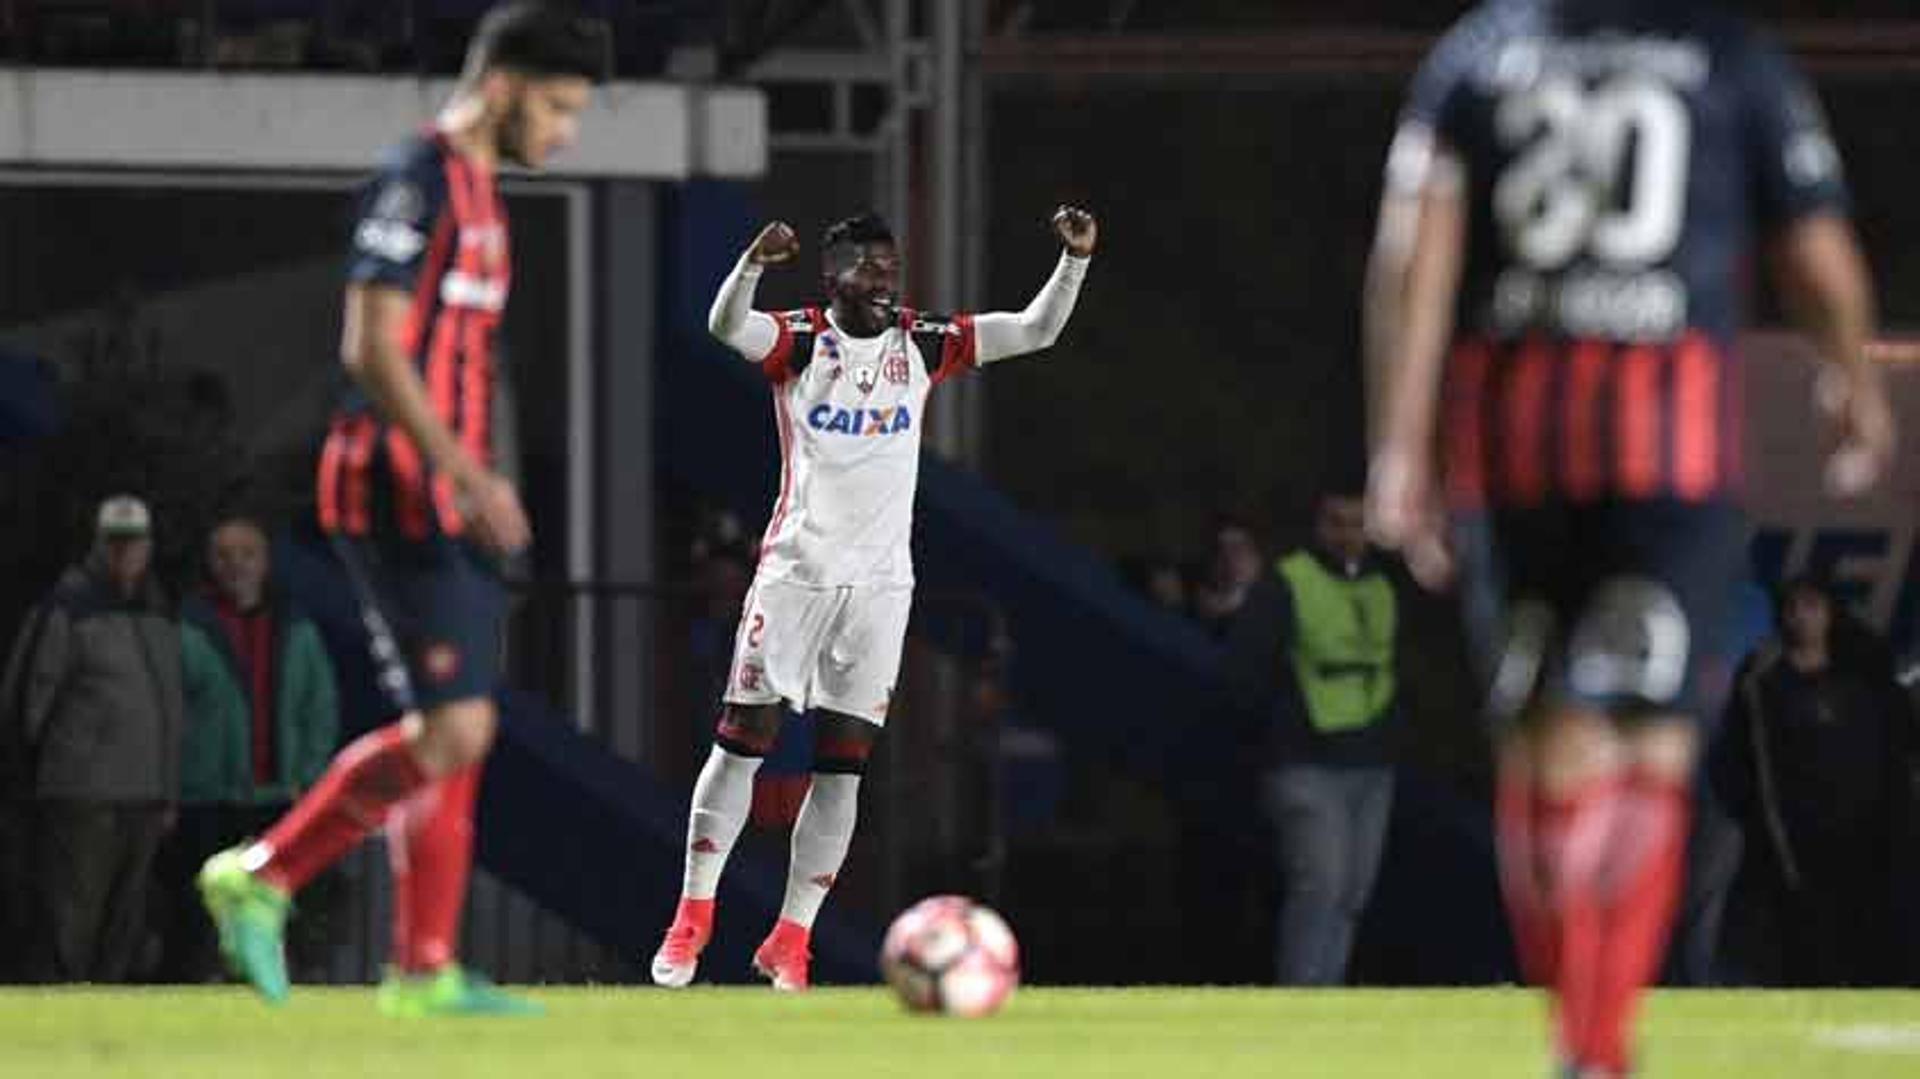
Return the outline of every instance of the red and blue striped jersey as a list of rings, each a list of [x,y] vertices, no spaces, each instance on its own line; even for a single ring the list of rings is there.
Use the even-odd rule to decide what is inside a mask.
[[[404,289],[412,300],[397,343],[416,365],[435,413],[476,460],[490,464],[496,330],[507,300],[510,272],[507,218],[490,169],[457,152],[438,133],[424,133],[396,146],[358,194],[346,274],[348,282]],[[406,431],[384,419],[362,389],[350,382],[343,391],[321,454],[318,482],[318,511],[324,531],[352,535],[389,532],[413,539],[461,534],[465,527],[449,477],[436,474]]]
[[[1467,244],[1455,314],[1456,338],[1445,379],[1447,486],[1455,506],[1534,504],[1551,499],[1660,498],[1706,501],[1737,496],[1741,474],[1740,367],[1733,340],[1748,317],[1750,272],[1757,241],[1803,215],[1847,211],[1839,161],[1816,100],[1788,59],[1732,18],[1694,0],[1487,0],[1441,40],[1416,78],[1388,177],[1437,142],[1460,164],[1468,212]]]

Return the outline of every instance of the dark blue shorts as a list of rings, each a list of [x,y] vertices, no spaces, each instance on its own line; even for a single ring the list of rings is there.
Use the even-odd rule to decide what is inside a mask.
[[[1692,503],[1673,500],[1637,500],[1492,509],[1457,522],[1456,543],[1461,559],[1463,599],[1470,642],[1481,661],[1494,721],[1516,719],[1533,701],[1574,703],[1620,715],[1682,715],[1703,720],[1718,712],[1732,661],[1727,654],[1737,591],[1747,574],[1747,528],[1744,514],[1731,503]]]
[[[425,710],[442,704],[490,696],[498,679],[505,607],[504,584],[492,560],[470,544],[443,536],[421,541],[382,536],[352,537],[335,535],[332,542],[358,594],[376,670],[388,699],[398,711]]]

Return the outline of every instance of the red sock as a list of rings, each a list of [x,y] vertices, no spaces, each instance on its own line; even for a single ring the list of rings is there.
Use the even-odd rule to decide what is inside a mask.
[[[1549,902],[1536,843],[1538,801],[1533,783],[1522,777],[1501,776],[1496,789],[1495,824],[1501,887],[1523,976],[1529,984],[1552,987],[1556,977],[1559,927]]]
[[[261,878],[291,894],[325,869],[384,821],[389,809],[428,781],[427,774],[413,755],[401,726],[393,724],[371,731],[342,750],[313,788],[261,838],[266,857],[256,872]]]
[[[433,971],[453,962],[472,859],[473,811],[482,766],[476,764],[453,774],[414,795],[395,810],[388,827],[388,845],[394,883],[392,962],[406,973]]]
[[[1599,1011],[1596,976],[1605,944],[1602,905],[1603,875],[1622,789],[1619,778],[1610,776],[1588,782],[1563,797],[1541,799],[1535,843],[1547,886],[1548,901],[1557,932],[1553,989],[1560,1052],[1577,1060]]]
[[[1684,786],[1640,773],[1625,786],[1608,857],[1603,899],[1603,944],[1595,979],[1596,1010],[1579,1058],[1584,1065],[1624,1073],[1629,1065],[1630,1032],[1641,991],[1656,974],[1662,962],[1683,879],[1690,806]]]

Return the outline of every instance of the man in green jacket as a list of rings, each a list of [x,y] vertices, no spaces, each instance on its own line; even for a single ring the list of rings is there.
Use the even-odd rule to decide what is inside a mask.
[[[1275,759],[1262,784],[1267,809],[1276,826],[1283,883],[1275,977],[1290,986],[1343,983],[1357,925],[1371,892],[1384,843],[1393,790],[1394,735],[1399,715],[1396,674],[1398,610],[1393,581],[1367,548],[1360,495],[1335,489],[1318,499],[1313,543],[1279,560],[1270,579],[1253,589],[1228,632],[1226,670],[1242,706],[1257,710],[1274,732]]]
[[[173,980],[200,981],[216,976],[219,966],[213,929],[192,893],[192,873],[208,855],[266,828],[321,774],[337,745],[339,731],[334,673],[315,625],[285,598],[268,588],[271,553],[268,537],[259,522],[244,516],[229,516],[213,528],[207,550],[208,588],[182,604],[181,657],[186,699],[186,722],[182,748],[179,829],[161,864],[168,895],[174,900],[162,973]],[[328,905],[309,901],[302,906],[310,912]],[[303,951],[296,932],[293,950]]]

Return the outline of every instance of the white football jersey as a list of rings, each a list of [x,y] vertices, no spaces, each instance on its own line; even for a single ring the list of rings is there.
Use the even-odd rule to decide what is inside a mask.
[[[911,585],[913,578],[910,543],[925,404],[933,386],[978,364],[972,318],[966,315],[940,319],[903,309],[894,326],[874,338],[844,335],[819,308],[777,314],[780,336],[760,365],[771,385],[782,456],[779,492],[762,544],[759,577],[814,586]]]

